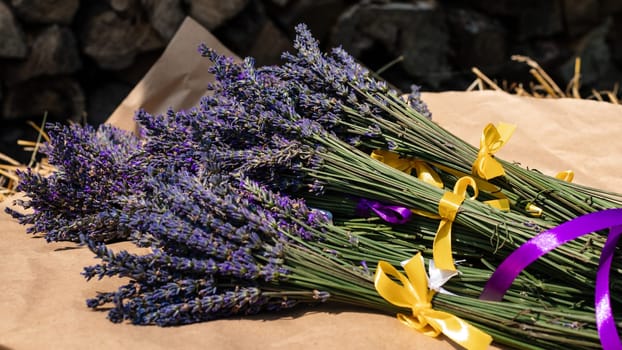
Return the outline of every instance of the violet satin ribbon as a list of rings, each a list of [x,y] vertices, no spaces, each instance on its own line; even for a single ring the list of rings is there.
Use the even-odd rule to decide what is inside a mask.
[[[622,346],[616,327],[611,308],[609,286],[610,268],[617,243],[622,234],[622,208],[605,210],[581,216],[542,233],[531,239],[513,252],[502,262],[492,275],[480,296],[482,300],[500,301],[516,277],[530,264],[548,252],[569,241],[598,230],[609,228],[609,235],[601,253],[596,279],[595,294],[595,315],[597,327],[603,349],[608,350],[621,350]]]
[[[377,214],[381,218],[386,221],[393,224],[403,224],[407,222],[413,214],[408,208],[404,207],[383,204],[383,203],[373,200],[363,198],[359,200],[356,210],[358,215],[363,216],[368,216],[370,210]]]

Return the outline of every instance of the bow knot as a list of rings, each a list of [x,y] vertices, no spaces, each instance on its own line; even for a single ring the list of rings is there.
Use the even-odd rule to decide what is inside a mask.
[[[513,133],[516,127],[515,125],[501,123],[496,127],[490,122],[484,129],[480,141],[480,148],[476,159],[472,168],[472,173],[477,176],[486,180],[505,175],[502,165],[494,158],[494,154],[506,143]]]
[[[423,313],[427,310],[432,308],[432,307],[431,303],[427,302],[429,303],[422,303],[414,304],[411,308],[413,312],[413,314],[419,314]]]
[[[492,341],[492,337],[461,319],[449,313],[432,309],[431,301],[435,291],[428,289],[428,278],[426,274],[422,256],[418,254],[403,265],[406,275],[399,272],[390,263],[383,261],[379,261],[374,280],[376,290],[384,299],[394,305],[411,309],[413,315],[397,314],[397,318],[404,324],[429,336],[436,337],[442,333],[465,348],[471,350],[486,349]]]
[[[442,333],[442,329],[435,324],[428,323],[423,315],[424,309],[418,313],[413,313],[419,316],[412,316],[399,313],[397,316],[398,320],[407,326],[423,333],[424,335],[432,337],[437,337]]]

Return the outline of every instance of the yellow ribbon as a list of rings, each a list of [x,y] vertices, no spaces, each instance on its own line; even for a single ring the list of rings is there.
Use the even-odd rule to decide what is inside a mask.
[[[397,314],[397,318],[404,324],[429,336],[436,337],[441,333],[468,350],[485,350],[493,340],[491,336],[454,315],[445,312],[432,309],[431,302],[435,292],[428,289],[428,280],[420,252],[404,265],[406,276],[399,272],[391,265],[384,261],[379,261],[374,279],[375,287],[380,296],[392,304],[397,306],[412,309],[412,315]],[[400,280],[401,284],[396,283],[394,279]]]
[[[527,203],[525,207],[525,209],[529,215],[536,217],[541,217],[543,213],[543,210],[537,206],[531,203]],[[555,177],[556,178],[563,181],[570,182],[574,179],[574,172],[571,170],[565,170],[567,171],[558,172]]]
[[[534,217],[541,217],[543,212],[543,210],[539,207],[532,203],[527,203],[525,207],[525,211],[530,215]]]
[[[555,177],[555,178],[568,182],[572,182],[574,178],[574,172],[571,170],[565,170],[567,171],[558,172]]]
[[[456,271],[453,261],[451,245],[451,228],[459,207],[466,197],[467,188],[470,186],[474,189],[475,194],[472,198],[476,198],[478,194],[478,188],[475,179],[469,176],[464,176],[459,179],[454,186],[453,192],[445,192],[439,203],[438,215],[415,209],[411,210],[415,214],[435,219],[441,219],[439,226],[433,242],[433,255],[436,266],[440,269],[452,271]],[[398,154],[387,150],[373,150],[371,157],[388,165],[398,170],[409,173],[415,168],[419,179],[443,189],[443,184],[439,176],[430,166],[423,162],[409,157],[402,157]]]
[[[495,160],[493,155],[506,143],[513,133],[516,127],[515,125],[500,123],[496,128],[491,122],[484,128],[480,142],[480,148],[476,159],[472,167],[472,173],[481,178],[488,180],[505,174],[503,167],[497,160]]]
[[[445,192],[439,203],[439,213],[441,220],[435,237],[433,243],[433,257],[435,265],[441,270],[457,271],[453,263],[451,243],[451,230],[453,222],[460,206],[466,197],[467,189],[469,186],[473,188],[475,193],[471,199],[476,198],[478,194],[477,185],[472,177],[466,176],[459,179],[456,183],[452,192]]]
[[[453,192],[445,192],[439,203],[438,215],[415,209],[410,210],[417,215],[435,219],[441,219],[433,243],[433,255],[435,264],[439,269],[452,271],[456,271],[453,261],[451,243],[451,233],[452,225],[459,208],[466,196],[466,192],[469,185],[473,188],[475,193],[472,199],[476,198],[478,194],[478,186],[475,179],[469,176],[463,176],[455,183]],[[376,150],[372,152],[371,157],[388,165],[398,170],[409,173],[414,169],[416,170],[419,178],[440,188],[444,188],[439,176],[430,166],[423,162],[409,157],[402,157],[398,154],[387,150]],[[509,202],[505,198],[505,204],[500,200],[487,201],[486,203],[502,210],[506,207],[509,211]],[[487,183],[489,188],[493,188],[495,192],[499,189],[495,186]]]
[[[472,178],[476,183],[478,190],[481,191],[486,192],[498,199],[484,201],[483,203],[495,208],[506,212],[510,212],[510,202],[508,198],[503,194],[501,188],[489,182],[479,178]],[[460,178],[460,177],[469,176],[469,174],[454,169],[437,163],[433,163],[431,164],[443,171]]]
[[[409,174],[415,169],[418,178],[427,183],[443,189],[444,185],[440,177],[426,162],[410,157],[402,157],[397,153],[386,150],[382,150],[378,149],[373,151],[370,156],[372,158],[384,163],[396,169]]]
[[[382,150],[378,149],[373,151],[370,156],[375,159],[403,172],[410,174],[414,170],[420,180],[432,185],[443,189],[444,185],[437,172],[424,161],[409,157],[402,157],[398,154],[387,150]],[[502,211],[510,211],[510,206],[509,201],[506,196],[502,194],[500,188],[486,181],[474,177],[479,189],[490,193],[499,199],[484,201],[484,203]],[[435,166],[457,177],[468,176],[467,174],[436,163],[431,163]],[[436,215],[416,210],[412,210],[416,214],[431,218],[439,218]]]

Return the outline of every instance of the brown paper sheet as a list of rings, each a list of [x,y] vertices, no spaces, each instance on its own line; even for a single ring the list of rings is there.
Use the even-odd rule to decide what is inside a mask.
[[[141,108],[150,113],[164,113],[171,107],[176,110],[189,108],[195,105],[204,94],[208,83],[214,80],[207,70],[210,66],[210,61],[206,58],[201,57],[197,52],[199,44],[204,43],[215,50],[220,54],[235,57],[235,55],[217,40],[212,34],[191,18],[187,17],[161,56],[143,78],[122,102],[108,119],[109,123],[126,130],[136,131],[136,126],[133,120],[135,112]]]
[[[0,258],[0,349],[182,349],[287,349],[294,347],[301,349],[393,349],[407,347],[413,349],[454,349],[453,345],[442,339],[428,338],[405,327],[392,316],[327,304],[320,307],[302,308],[289,312],[223,320],[170,328],[111,323],[105,319],[105,313],[87,310],[84,300],[99,291],[109,291],[122,283],[120,279],[86,282],[80,275],[83,266],[97,263],[91,252],[68,243],[46,244],[43,238],[34,238],[25,234],[25,229],[12,220],[3,210],[10,200],[0,204]],[[423,99],[428,103],[436,121],[457,135],[477,146],[482,127],[489,122],[505,121],[517,124],[519,129],[509,142],[498,154],[502,158],[516,161],[550,174],[569,168],[576,172],[576,182],[619,191],[622,180],[619,174],[622,157],[622,107],[604,103],[569,99],[551,100],[524,98],[496,92],[446,92],[424,94]],[[196,45],[202,41],[218,46],[214,38],[192,20],[186,20],[162,57],[110,118],[109,123],[131,130],[136,130],[132,119],[136,109],[144,108],[151,112],[164,112],[168,107],[187,108],[195,104],[205,91],[208,61],[196,54]],[[131,246],[125,242],[112,247],[116,249]]]
[[[554,176],[557,172],[572,169],[575,173],[575,183],[622,193],[621,159],[622,145],[622,106],[603,102],[568,98],[560,99],[546,99],[516,96],[501,92],[489,91],[459,92],[423,93],[423,99],[429,106],[433,114],[433,119],[442,126],[469,143],[478,146],[482,130],[487,123],[507,122],[517,125],[516,131],[507,144],[495,154],[505,160],[518,162],[524,166]]]

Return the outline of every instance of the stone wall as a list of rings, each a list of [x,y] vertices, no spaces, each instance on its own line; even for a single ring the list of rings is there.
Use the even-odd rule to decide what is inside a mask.
[[[50,121],[86,121],[93,124],[101,123],[157,58],[185,16],[191,16],[209,29],[236,53],[255,56],[259,64],[278,63],[280,52],[290,49],[294,24],[305,22],[326,47],[340,44],[371,69],[379,70],[390,62],[396,62],[380,74],[398,88],[407,90],[412,82],[428,90],[465,89],[474,78],[470,68],[476,66],[493,78],[518,82],[530,80],[526,65],[510,61],[511,54],[527,55],[536,60],[559,82],[568,82],[572,76],[575,56],[582,56],[583,88],[612,88],[614,83],[622,80],[622,0],[414,0],[408,1],[298,0],[0,0],[0,152],[25,160],[29,155],[15,148],[17,138],[34,139],[34,132],[24,125],[26,120],[40,121],[45,112]]]

